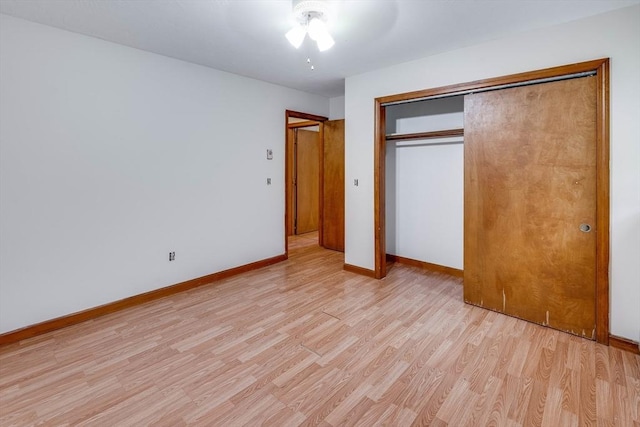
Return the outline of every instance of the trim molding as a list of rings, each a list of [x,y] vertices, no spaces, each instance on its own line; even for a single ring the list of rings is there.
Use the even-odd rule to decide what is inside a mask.
[[[394,262],[407,265],[421,268],[427,270],[435,272],[447,274],[456,277],[463,278],[463,270],[445,266],[426,262],[413,259],[390,254],[387,254],[386,257],[387,262]]]
[[[308,121],[299,122],[287,123],[287,127],[290,129],[293,128],[297,128],[314,126],[318,126],[319,124],[318,122],[314,121],[306,120]]]
[[[375,271],[360,267],[344,263],[343,268],[346,271],[365,276],[372,278],[377,278],[376,275]]]
[[[396,102],[422,98],[449,93],[453,94],[466,91],[510,84],[559,76],[596,70],[605,62],[608,61],[608,57],[589,61],[564,65],[531,71],[463,83],[415,91],[376,98],[381,104],[387,104]]]
[[[640,355],[640,350],[639,343],[631,340],[613,335],[609,335],[609,346],[633,353],[634,354]]]
[[[610,111],[609,84],[609,59],[604,59],[597,68],[597,108],[596,125],[597,129],[596,144],[596,279],[595,299],[596,311],[596,341],[602,344],[607,344],[610,336],[610,285],[609,281],[610,237],[610,126],[609,115]]]
[[[378,97],[374,101],[375,105],[374,118],[375,122],[374,135],[375,140],[374,159],[374,265],[375,277],[382,280],[386,275],[386,180],[386,108],[382,106],[382,102]]]
[[[293,117],[306,120],[309,121],[316,121],[320,122],[327,121],[328,117],[311,114],[292,110],[285,110],[286,117]],[[287,123],[288,125],[288,120]]]
[[[233,276],[268,266],[287,260],[287,255],[281,255],[247,264],[165,287],[129,297],[99,306],[53,319],[12,331],[0,334],[0,346],[16,342],[79,323],[132,307],[215,282]]]

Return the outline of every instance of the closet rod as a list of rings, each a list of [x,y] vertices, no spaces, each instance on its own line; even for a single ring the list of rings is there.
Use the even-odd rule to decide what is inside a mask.
[[[399,101],[390,102],[381,104],[382,107],[384,107],[428,100],[452,97],[457,96],[491,91],[516,87],[552,82],[584,77],[593,76],[597,74],[596,70],[589,71],[564,75],[538,79],[514,83],[505,84],[476,89],[472,89],[461,91],[441,94]]]
[[[438,138],[447,137],[464,136],[464,129],[460,128],[461,129],[455,129],[436,131],[415,133],[405,134],[390,134],[386,135],[386,140],[389,141],[405,140],[418,139],[423,139]]]

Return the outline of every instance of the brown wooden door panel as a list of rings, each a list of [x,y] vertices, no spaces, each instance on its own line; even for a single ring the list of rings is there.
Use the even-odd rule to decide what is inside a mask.
[[[345,153],[344,140],[344,120],[333,120],[324,122],[324,165],[323,208],[323,247],[330,249],[344,252],[344,205],[345,191],[344,170],[345,164],[344,157]]]
[[[318,230],[319,218],[319,172],[320,146],[319,133],[300,129],[298,128],[296,142],[296,163],[295,167],[296,175],[296,217],[297,223],[296,230],[296,234],[303,234],[309,232]]]
[[[286,220],[286,230],[287,236],[295,234],[294,224],[295,218],[295,130],[292,128],[287,128],[287,137],[286,141],[287,147],[287,159],[286,157],[287,166],[286,199],[287,206],[286,207],[286,211],[288,214]]]
[[[465,301],[589,338],[595,338],[596,194],[596,79],[592,77],[581,78],[487,92],[465,96],[465,228],[464,293]],[[579,228],[582,223],[591,225],[592,230],[586,234]]]

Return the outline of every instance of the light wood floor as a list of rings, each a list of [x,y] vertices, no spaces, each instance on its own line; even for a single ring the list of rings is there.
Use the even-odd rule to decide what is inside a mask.
[[[319,242],[318,237],[318,231],[313,231],[305,234],[290,236],[289,239],[289,251],[294,250],[293,251],[311,246],[318,246]]]
[[[343,254],[301,244],[286,262],[19,343],[0,348],[0,425],[153,425],[168,426],[191,425],[222,426],[258,425],[289,426],[403,425],[500,426],[525,425],[570,426],[587,425],[640,426],[640,356],[464,304],[460,279],[395,265],[385,280],[378,281],[342,271]]]

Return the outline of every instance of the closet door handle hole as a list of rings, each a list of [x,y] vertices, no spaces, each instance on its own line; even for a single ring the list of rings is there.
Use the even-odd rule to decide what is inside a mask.
[[[580,230],[581,231],[587,233],[591,231],[591,226],[588,224],[582,223],[579,228]]]

